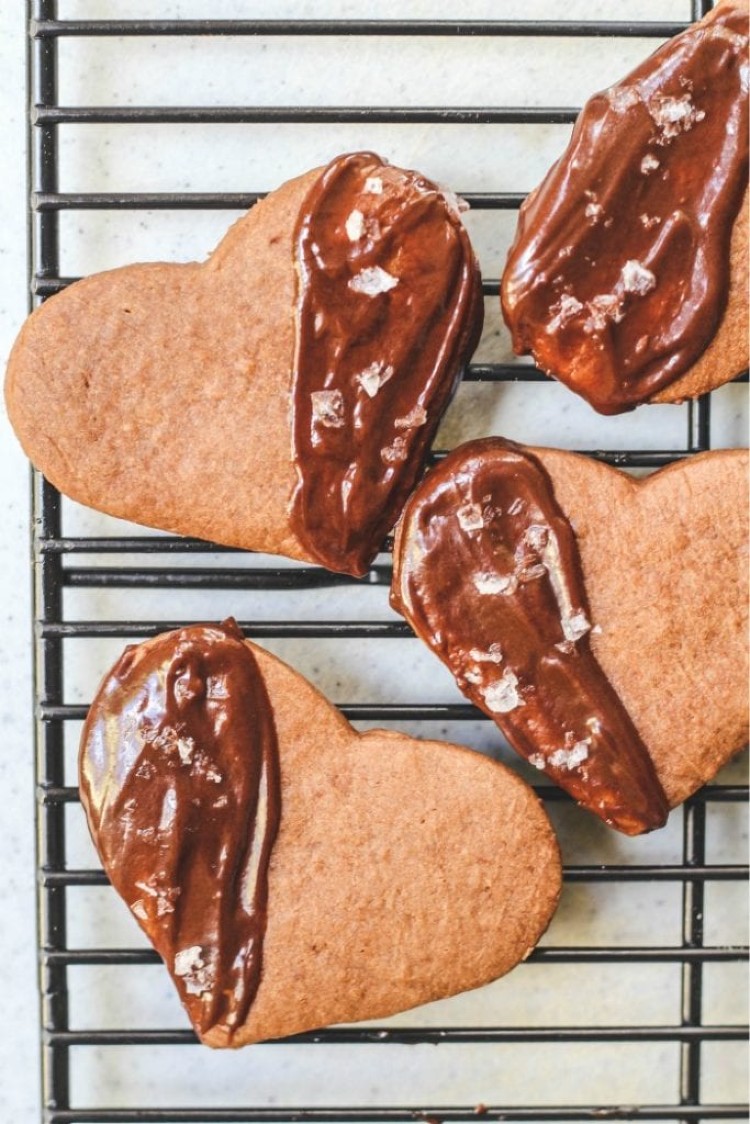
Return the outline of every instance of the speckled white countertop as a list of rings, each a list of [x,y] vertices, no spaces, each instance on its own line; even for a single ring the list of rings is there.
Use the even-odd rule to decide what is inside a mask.
[[[384,46],[321,41],[315,52],[287,40],[63,40],[61,44],[61,104],[362,104],[467,105],[527,103],[573,105],[623,74],[652,44],[620,40],[616,57],[606,41],[534,40],[528,43],[480,38],[460,43],[463,63],[456,65],[457,40],[391,41]],[[63,191],[233,191],[267,189],[342,150],[371,147],[460,191],[515,190],[531,187],[565,144],[566,128],[540,126],[530,146],[527,133],[507,127],[491,152],[482,126],[462,126],[460,132],[381,126],[238,128],[232,126],[152,128],[121,125],[116,135],[98,126],[66,130],[59,149]],[[267,1047],[232,1056],[178,1047],[161,1050],[157,1067],[141,1051],[95,1050],[86,1054],[76,1074],[78,1104],[209,1103],[229,1087],[232,1102],[346,1104],[355,1089],[373,1103],[525,1103],[535,1078],[536,1048],[511,1050],[507,1064],[488,1046],[462,1047],[460,1056],[427,1046],[391,1049],[385,1074],[382,1047],[357,1047],[356,1062],[333,1047]],[[38,1121],[38,1007],[35,959],[34,814],[30,665],[28,467],[0,415],[1,702],[0,928],[4,1028],[0,1035],[0,1124]],[[532,965],[488,989],[419,1012],[420,1025],[475,1025],[541,1023],[564,1026],[579,1017],[603,1025],[679,1023],[679,969],[643,964],[636,985],[613,964],[592,968],[588,982],[560,969],[551,992],[544,972]],[[538,386],[531,403],[523,383],[502,389],[476,383],[463,389],[444,424],[442,445],[493,431],[527,441],[574,447],[681,447],[686,417],[680,408],[654,407],[615,419],[600,418],[561,386]],[[0,356],[4,359],[26,312],[25,105],[25,4],[9,0],[0,4],[0,151],[5,153],[0,240]],[[135,260],[203,258],[233,216],[220,212],[71,212],[62,215],[63,275],[82,274]],[[554,924],[553,943],[679,944],[678,883],[570,886]],[[331,695],[354,702],[373,698],[371,671],[377,665],[380,700],[458,699],[448,678],[427,656],[400,641],[389,641],[387,662],[358,644],[274,646]],[[633,1103],[645,1072],[651,1103],[674,1100],[675,1042],[570,1046],[544,1056],[545,1080],[554,1083],[560,1103]],[[450,0],[381,0],[376,6],[349,0],[121,0],[60,0],[61,17],[178,16],[446,18],[458,9]],[[130,975],[124,990],[105,969],[80,980],[73,1017],[79,1026],[181,1026],[185,1024],[164,972],[152,968]],[[178,603],[161,592],[71,592],[70,612],[78,618],[176,615],[197,618],[228,613],[281,616],[278,598],[223,593],[210,604],[202,593],[184,593]],[[563,806],[554,814],[568,862],[680,862],[682,824],[677,813],[666,830],[643,841],[617,838]],[[503,17],[685,19],[690,9],[685,0],[629,0],[627,7],[613,0],[506,0]],[[71,917],[71,945],[143,946],[130,918],[96,890],[78,891]],[[744,1053],[735,1042],[704,1047],[704,1098],[730,1100],[744,1096]],[[729,883],[709,886],[706,943],[745,941],[745,898]],[[703,1017],[715,1023],[743,1021],[744,969],[708,972]],[[514,220],[511,214],[484,211],[467,219],[486,276],[498,276]],[[121,645],[97,640],[69,662],[68,701],[83,701]],[[714,395],[714,430],[721,445],[746,442],[746,388],[732,386]],[[712,826],[709,862],[735,862],[747,819],[720,808]],[[77,806],[69,826],[70,865],[95,864]],[[115,523],[66,504],[69,533],[111,533]],[[506,359],[508,351],[496,311],[492,311],[481,354]],[[299,611],[330,618],[349,594],[327,592]],[[497,18],[500,8],[494,0],[463,0],[461,18]],[[367,619],[387,616],[384,590],[360,590]],[[451,732],[481,749],[491,734],[478,722]],[[412,1026],[415,1015],[392,1021]]]

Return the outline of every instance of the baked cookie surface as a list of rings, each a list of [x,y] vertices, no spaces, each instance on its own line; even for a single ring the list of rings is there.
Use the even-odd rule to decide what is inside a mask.
[[[369,152],[346,156],[283,185],[236,222],[205,264],[137,264],[87,278],[52,298],[32,314],[19,335],[8,364],[6,399],[10,419],[29,458],[59,490],[82,503],[128,520],[229,545],[306,559],[346,573],[364,574],[390,530],[425,461],[431,439],[481,331],[483,310],[479,272],[453,197],[416,173],[391,167]]]
[[[341,1022],[376,1018],[483,984],[504,974],[530,952],[548,924],[560,894],[560,857],[554,833],[535,793],[509,769],[468,749],[384,731],[357,734],[339,712],[296,672],[262,649],[244,641],[232,621],[220,626],[192,626],[128,649],[101,684],[83,731],[80,760],[82,798],[95,843],[110,877],[166,963],[201,1040],[212,1046],[237,1046]],[[246,962],[263,942],[251,999]],[[256,879],[267,880],[267,893],[256,894]],[[267,868],[258,863],[262,840]]]
[[[702,454],[638,480],[587,457],[551,449],[528,449],[491,437],[457,448],[423,480],[405,509],[394,551],[393,604],[451,669],[464,693],[499,724],[513,746],[604,821],[630,834],[660,826],[667,813],[709,779],[747,740],[748,700],[747,614],[748,610],[748,454],[734,449]]]
[[[675,402],[700,395],[742,373],[748,366],[748,97],[747,88],[748,10],[746,0],[723,0],[704,19],[666,44],[621,82],[590,99],[577,121],[567,150],[521,207],[515,241],[510,250],[501,285],[502,308],[518,354],[531,353],[540,368],[565,383],[603,414],[620,413],[646,401]]]

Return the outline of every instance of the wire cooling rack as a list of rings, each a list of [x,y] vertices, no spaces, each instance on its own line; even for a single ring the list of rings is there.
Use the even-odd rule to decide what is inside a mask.
[[[373,1026],[336,1027],[244,1051],[229,1062],[198,1047],[177,1012],[174,1029],[140,1024],[127,998],[151,990],[158,958],[145,946],[112,945],[111,932],[84,945],[76,936],[92,890],[113,899],[102,870],[70,860],[70,839],[82,820],[71,762],[86,704],[66,694],[71,643],[128,642],[186,622],[195,592],[257,598],[286,593],[299,615],[274,620],[261,610],[240,621],[249,635],[272,646],[289,640],[327,645],[412,643],[407,626],[385,611],[379,621],[347,608],[390,581],[390,557],[383,555],[364,582],[221,548],[196,540],[143,533],[66,533],[66,501],[37,474],[33,475],[39,920],[43,1050],[42,1099],[45,1124],[128,1122],[353,1121],[580,1121],[600,1119],[686,1120],[746,1118],[748,1108],[727,1092],[726,1059],[745,1041],[747,1030],[710,998],[717,971],[730,971],[724,990],[743,990],[736,970],[748,952],[709,924],[717,887],[736,888],[747,875],[741,832],[732,836],[748,792],[737,769],[695,795],[672,819],[672,848],[657,843],[631,852],[575,818],[573,832],[593,831],[595,845],[587,862],[566,853],[565,815],[574,811],[558,789],[538,788],[563,834],[566,891],[582,916],[572,931],[556,921],[544,942],[510,978],[490,1019],[486,1007],[440,1005]],[[63,106],[58,103],[59,45],[64,36],[99,41],[104,37],[304,37],[534,38],[664,38],[681,30],[683,23],[506,20],[350,20],[58,19],[56,0],[30,0],[29,13],[31,293],[34,304],[75,280],[61,275],[61,213],[86,211],[228,210],[248,207],[258,192],[66,192],[60,190],[60,132],[67,125],[387,124],[472,126],[570,124],[576,108],[316,107]],[[414,733],[443,731],[486,750],[493,736],[479,713],[458,699],[439,703],[428,691],[422,701],[336,701],[355,724],[395,724]],[[711,400],[684,406],[684,444],[587,451],[616,465],[643,470],[712,446]],[[466,383],[544,383],[534,367],[499,361],[490,348],[468,371]],[[603,887],[644,927],[587,928],[586,897]],[[445,1070],[455,1070],[455,1088],[481,1056],[484,1079],[472,1088],[502,1091],[496,1099],[441,1100]],[[594,1008],[609,988],[639,997],[628,1017],[593,1017],[586,988],[594,989]],[[521,191],[465,192],[474,211],[515,211],[524,197]],[[139,619],[100,611],[96,593],[157,607]],[[645,995],[662,981],[672,996],[671,1016],[645,1012]],[[99,1018],[91,997],[109,988],[126,1021]],[[334,589],[329,620],[310,613],[300,597]],[[502,1098],[512,1070],[520,1065],[536,1076]],[[652,902],[671,911],[667,929],[647,925]],[[621,1101],[619,1073],[635,1066],[631,1092]],[[563,1070],[578,1067],[577,1083],[558,1096]],[[271,1065],[280,1076],[271,1093],[262,1074]],[[417,1077],[427,1045],[438,1047],[421,1077]],[[243,1089],[239,1066],[252,1070],[256,1084]],[[497,278],[485,280],[485,297],[496,301]],[[699,17],[710,5],[695,3],[684,19]],[[561,1016],[554,998],[564,991],[570,1002]],[[306,1102],[298,1091],[305,1072],[311,1092]],[[505,1020],[511,997],[523,1014]],[[598,1086],[588,1079],[601,1066]],[[179,1076],[159,1086],[166,1072]]]

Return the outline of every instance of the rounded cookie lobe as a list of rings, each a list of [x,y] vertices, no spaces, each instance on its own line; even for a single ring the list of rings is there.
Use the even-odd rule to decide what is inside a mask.
[[[431,437],[481,329],[482,305],[478,270],[459,219],[443,193],[416,174],[385,166],[377,157],[350,156],[280,186],[234,224],[205,263],[132,265],[85,278],[45,302],[28,318],[11,352],[5,386],[8,415],[28,457],[61,492],[106,513],[145,525],[243,548],[282,554],[360,575],[379,549],[424,462]],[[377,171],[383,193],[363,192],[369,204],[353,205],[344,216],[316,210],[332,199],[344,205],[351,171],[355,176],[365,160]],[[399,271],[399,288],[374,294],[366,279],[379,269]],[[313,233],[323,257],[298,260],[298,241],[310,248],[301,227]],[[397,369],[399,377],[379,388],[380,361]],[[346,428],[336,428],[338,395],[347,403]],[[345,277],[348,260],[361,263],[351,289]],[[298,329],[304,334],[304,347],[297,348]],[[311,286],[300,283],[303,265]],[[354,371],[347,365],[368,354]],[[404,316],[403,297],[413,302]]]
[[[647,751],[628,714],[593,655],[589,644],[590,616],[575,536],[553,493],[551,482],[541,463],[525,449],[493,437],[458,448],[427,476],[407,504],[394,557],[393,605],[449,667],[462,691],[494,720],[517,751],[608,824],[632,835],[664,825],[669,807]]]
[[[747,635],[750,598],[748,567],[748,453],[741,449],[713,451],[686,458],[638,480],[593,458],[557,449],[519,450],[543,467],[553,487],[555,506],[573,529],[589,607],[575,632],[594,624],[585,635],[596,659],[643,739],[670,807],[676,807],[715,775],[747,742],[750,707]],[[488,510],[474,510],[457,500],[454,507],[469,532],[458,558],[468,559],[455,590],[447,590],[436,609],[478,601],[486,607],[474,618],[480,626],[457,656],[457,673],[477,678],[473,691],[488,687],[488,672],[500,678],[503,638],[489,622],[527,625],[523,612],[514,613],[508,599],[520,579],[527,607],[534,607],[530,642],[544,624],[544,600],[536,590],[549,546],[537,527],[530,536],[542,551],[539,561],[524,562],[526,550],[511,558],[501,542],[490,567],[479,521],[497,515],[486,487],[478,492]],[[431,490],[432,471],[419,487],[398,529],[394,551],[394,604],[422,635],[435,637],[428,620],[421,633],[417,609],[409,597],[413,574],[422,564],[424,542],[431,551],[430,531],[411,533],[411,507]],[[558,765],[581,769],[589,746],[563,745]],[[511,703],[519,688],[504,675],[505,687],[489,694],[494,705]],[[455,575],[455,556],[444,570],[428,575],[433,587]],[[456,626],[468,632],[468,610]],[[568,595],[571,607],[581,605],[581,596]],[[548,607],[558,601],[547,587]],[[506,509],[513,517],[521,514],[511,504]],[[468,593],[461,589],[463,583],[474,585]]]
[[[718,450],[686,458],[639,479],[592,459],[558,449],[534,449],[552,479],[557,500],[575,529],[593,619],[601,627],[590,638],[595,655],[627,708],[647,746],[672,808],[714,777],[720,768],[747,745],[749,712],[748,611],[750,604],[748,553],[750,500],[747,450]]]
[[[281,815],[277,741],[272,709],[255,659],[232,620],[222,625],[189,627],[134,648],[128,648],[99,689],[83,730],[80,759],[81,796],[93,837],[107,874],[164,960],[198,1035],[231,1046],[235,1030],[245,1022],[261,978],[267,904],[268,863]]]
[[[748,142],[748,4],[726,0],[700,22],[665,45],[623,81],[591,99],[578,119],[567,151],[523,205],[502,282],[502,304],[517,353],[532,352],[539,366],[577,391],[603,414],[618,413],[649,399],[680,400],[732,378],[747,366],[746,330],[735,323],[747,319],[747,225],[737,218],[747,190]],[[716,336],[724,346],[712,354],[713,371],[688,376]],[[733,308],[723,329],[731,280]]]
[[[561,892],[561,863],[556,839],[540,801],[520,777],[488,758],[463,748],[378,730],[361,735],[310,684],[276,658],[247,641],[243,642],[265,688],[279,750],[281,813],[268,867],[268,892],[260,980],[242,1019],[200,1023],[203,1004],[210,1005],[216,950],[206,938],[212,915],[211,881],[222,888],[220,948],[233,947],[238,931],[228,884],[216,862],[215,845],[220,834],[229,855],[258,856],[254,845],[242,846],[244,792],[253,804],[255,787],[232,771],[236,838],[225,835],[220,810],[192,804],[206,792],[217,801],[224,794],[203,758],[198,739],[175,721],[141,746],[136,729],[148,733],[165,683],[180,682],[193,694],[197,677],[178,668],[164,676],[187,641],[213,634],[236,655],[237,636],[228,621],[224,626],[198,626],[156,638],[128,651],[104,682],[82,743],[81,774],[84,803],[105,867],[167,963],[203,1042],[212,1046],[233,1046],[310,1030],[327,1024],[377,1018],[489,982],[505,973],[529,954],[548,924]],[[261,721],[251,693],[220,694],[225,734],[239,749],[240,731]],[[168,795],[180,770],[191,771],[190,761],[202,776],[179,790],[178,811],[167,857],[182,856],[180,884],[159,846],[172,812]],[[133,798],[131,779],[144,762],[156,767]],[[243,911],[249,879],[235,879],[234,912]],[[192,906],[178,888],[198,886]],[[252,753],[245,764],[253,776]]]
[[[452,395],[463,366],[478,342],[483,316],[480,276],[468,238],[454,203],[437,186],[416,173],[389,166],[373,153],[358,153],[333,160],[310,191],[301,210],[296,233],[298,281],[297,328],[292,394],[294,460],[298,478],[292,501],[291,520],[295,533],[317,559],[330,568],[363,575],[389,532],[417,478],[440,419]]]

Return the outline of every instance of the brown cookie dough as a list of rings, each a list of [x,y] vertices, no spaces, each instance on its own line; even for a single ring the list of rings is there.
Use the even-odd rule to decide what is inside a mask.
[[[639,480],[596,461],[558,450],[534,450],[552,478],[556,497],[571,522],[580,549],[593,623],[601,628],[590,637],[594,652],[641,734],[672,808],[683,802],[748,743],[748,453],[743,450],[713,451],[680,461]]]
[[[284,185],[235,223],[206,263],[134,265],[86,278],[46,302],[28,319],[12,351],[5,385],[10,420],[28,456],[53,484],[70,497],[112,515],[177,533],[312,561],[355,575],[366,572],[422,469],[433,435],[481,329],[483,310],[479,272],[454,198],[417,174],[391,167],[369,152],[342,157]]]
[[[738,450],[710,452],[686,459],[639,481],[590,458],[557,450],[524,448],[495,437],[462,445],[424,479],[406,506],[395,543],[392,603],[452,670],[461,689],[495,721],[520,753],[608,823],[630,834],[659,827],[667,812],[711,778],[747,741],[748,699],[747,621],[748,605],[748,453]]]
[[[567,150],[523,204],[501,284],[502,307],[517,354],[532,354],[539,367],[572,388],[603,414],[615,414],[647,401],[676,402],[702,394],[744,372],[748,364],[748,0],[722,0],[704,19],[664,45],[625,79],[589,100],[578,118]]]
[[[235,1046],[337,1023],[377,1018],[490,982],[526,957],[546,928],[558,901],[562,873],[556,839],[538,798],[518,776],[492,760],[462,748],[379,730],[359,735],[331,704],[287,665],[249,642],[244,643],[233,621],[220,626],[193,626],[129,649],[103,681],[84,727],[80,756],[82,801],[106,870],[164,959],[201,1039],[210,1046]],[[250,943],[256,953],[262,939],[262,962],[254,998],[248,1003],[247,943],[237,936],[249,923],[242,903],[252,896]],[[259,838],[271,842],[266,894],[255,892]],[[237,648],[249,655],[249,666],[237,669]],[[263,932],[256,921],[265,912]]]

